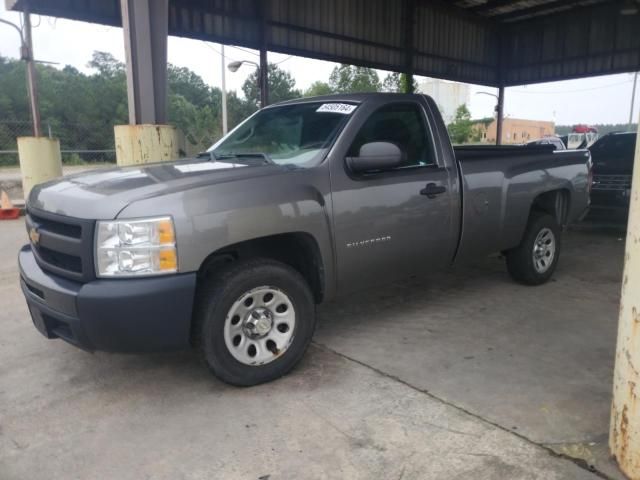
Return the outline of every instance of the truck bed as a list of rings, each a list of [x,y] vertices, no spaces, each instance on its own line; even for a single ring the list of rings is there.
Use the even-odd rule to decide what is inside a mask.
[[[557,198],[550,195],[542,201],[560,202],[553,207],[560,209],[563,224],[573,222],[584,213],[588,206],[590,155],[588,150],[567,150],[555,151],[551,145],[524,146],[464,146],[454,147],[455,158],[458,163],[462,194],[462,231],[456,260],[463,260],[495,251],[497,246],[503,251],[517,246],[521,239],[528,220],[521,212],[530,212],[532,203],[545,192],[564,192]]]

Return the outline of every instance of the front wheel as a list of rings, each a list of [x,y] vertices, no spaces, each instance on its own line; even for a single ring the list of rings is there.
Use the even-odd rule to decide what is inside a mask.
[[[198,293],[195,321],[196,344],[204,361],[212,372],[223,381],[237,386],[249,386],[271,381],[288,373],[302,358],[311,340],[315,326],[315,308],[312,294],[305,280],[297,271],[282,263],[266,259],[257,259],[233,264],[203,284]]]
[[[548,281],[555,270],[559,257],[561,244],[560,227],[553,216],[541,213],[532,213],[522,240],[519,246],[506,252],[507,267],[510,274],[514,280],[527,285],[539,285]]]

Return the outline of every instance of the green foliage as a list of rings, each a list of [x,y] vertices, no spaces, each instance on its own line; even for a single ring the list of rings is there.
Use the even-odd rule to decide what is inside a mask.
[[[282,70],[277,65],[269,63],[268,68],[268,75],[267,79],[269,96],[268,100],[270,104],[282,101],[301,97],[302,93],[295,86],[295,81],[289,72]],[[258,108],[260,104],[260,93],[258,83],[258,73],[256,69],[245,81],[242,86],[242,90],[248,103],[254,106],[254,110]]]
[[[382,89],[384,92],[397,93],[402,93],[402,86],[400,77],[400,73],[396,72],[392,72],[387,75],[384,79],[382,85]]]
[[[471,138],[473,134],[473,124],[470,113],[465,103],[457,108],[455,117],[453,122],[448,125],[448,130],[452,143],[457,144],[462,144],[468,142]]]
[[[332,91],[336,93],[350,93],[373,92],[377,92],[382,90],[382,85],[377,73],[374,69],[341,64],[333,69],[329,79],[329,85]]]
[[[328,95],[334,93],[330,86],[327,82],[320,81],[316,81],[302,94],[306,97],[319,96],[324,95]]]
[[[114,148],[113,125],[128,123],[128,116],[125,65],[107,52],[94,52],[87,66],[96,72],[88,75],[70,66],[60,69],[38,64],[39,105],[45,133],[50,126],[54,136],[60,138],[62,149],[89,150],[109,150]],[[168,121],[184,132],[187,140],[187,149],[190,154],[205,149],[221,136],[221,89],[209,87],[197,74],[186,68],[168,64]],[[25,79],[25,66],[23,62],[0,57],[0,150],[16,150],[15,137],[31,133],[27,123],[30,119]],[[227,92],[229,125],[231,129],[256,109],[255,103],[240,99],[235,92]],[[0,161],[14,165],[18,160],[13,156],[3,155]],[[77,156],[65,155],[65,163],[83,161]],[[295,91],[293,96],[299,96],[299,92]]]
[[[382,84],[382,91],[394,93],[414,93],[417,89],[418,85],[413,76],[404,73],[392,72],[385,77]]]

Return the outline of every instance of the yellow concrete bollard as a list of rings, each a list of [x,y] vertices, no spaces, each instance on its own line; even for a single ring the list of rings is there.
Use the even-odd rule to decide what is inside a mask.
[[[640,480],[640,140],[636,144],[635,160],[624,264],[615,365],[609,446],[612,454],[616,459],[621,470],[632,480]]]
[[[184,156],[184,141],[181,132],[173,126],[167,125],[159,125],[145,124],[143,125],[118,125],[114,127],[117,165],[122,166],[161,162],[172,161]]]
[[[44,137],[18,137],[17,141],[24,196],[26,201],[33,186],[62,176],[62,165],[59,139]]]

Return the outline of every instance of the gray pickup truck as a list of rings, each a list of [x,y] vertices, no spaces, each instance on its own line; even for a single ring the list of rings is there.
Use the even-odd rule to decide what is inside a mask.
[[[30,243],[19,251],[21,284],[35,327],[48,338],[59,338],[89,351],[141,352],[195,347],[210,370],[221,379],[234,385],[253,385],[283,376],[298,363],[310,342],[315,328],[315,304],[401,277],[432,272],[474,257],[502,251],[511,277],[529,286],[546,282],[554,271],[560,254],[561,226],[579,218],[588,209],[592,165],[588,151],[557,151],[544,147],[453,147],[434,101],[424,95],[356,94],[301,99],[273,105],[254,114],[198,158],[83,173],[37,186],[28,197],[26,223]]]

